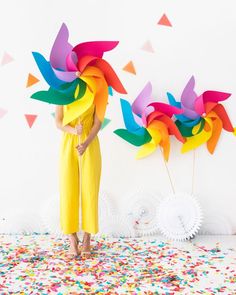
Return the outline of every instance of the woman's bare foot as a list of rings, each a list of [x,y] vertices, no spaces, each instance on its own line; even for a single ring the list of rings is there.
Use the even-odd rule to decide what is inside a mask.
[[[75,257],[79,255],[80,253],[78,249],[78,246],[79,240],[76,233],[72,233],[74,234],[70,234],[69,237],[70,245],[69,252],[69,256]]]
[[[86,232],[84,234],[82,245],[81,256],[85,258],[89,258],[91,254],[90,241],[91,234],[90,234]]]

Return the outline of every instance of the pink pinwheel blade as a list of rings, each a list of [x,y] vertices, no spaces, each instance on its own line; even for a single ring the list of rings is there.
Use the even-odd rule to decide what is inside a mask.
[[[154,102],[156,103],[152,103],[147,106],[152,106],[156,109],[155,110],[163,113],[170,117],[171,117],[175,114],[182,114],[183,112],[183,110],[179,108],[169,105],[165,103],[164,103]]]
[[[66,62],[67,70],[70,71],[78,71],[77,66],[76,66],[78,61],[77,56],[75,52],[71,51],[71,53],[70,51],[66,58]]]
[[[142,112],[142,118],[143,124],[146,128],[147,124],[147,119],[149,115],[150,114],[155,110],[154,107],[149,105],[150,106],[145,107]]]
[[[201,114],[205,113],[205,109],[203,100],[203,96],[201,94],[195,101],[195,110],[199,115],[203,115]]]
[[[229,98],[231,95],[230,93],[226,93],[217,91],[207,90],[209,91],[205,91],[202,95],[203,97],[203,101],[204,103],[209,102],[214,102],[223,101]]]
[[[75,46],[72,50],[77,54],[78,60],[79,60],[84,56],[88,55],[90,56],[94,56],[100,58],[102,58],[104,52],[109,51],[116,47],[118,45],[119,41],[90,41],[92,42],[87,42],[81,43]]]

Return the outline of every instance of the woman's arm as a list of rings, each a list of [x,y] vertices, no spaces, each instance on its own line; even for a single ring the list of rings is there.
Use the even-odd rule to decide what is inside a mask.
[[[98,118],[95,112],[94,114],[94,120],[93,125],[88,136],[85,141],[81,144],[77,146],[78,151],[80,155],[82,155],[86,149],[87,147],[91,142],[97,134],[99,131],[101,127],[101,122]]]
[[[63,131],[73,134],[77,135],[78,133],[77,134],[77,129],[69,125],[62,126],[63,114],[63,107],[62,105],[58,105],[56,106],[55,115],[55,120],[57,128]]]

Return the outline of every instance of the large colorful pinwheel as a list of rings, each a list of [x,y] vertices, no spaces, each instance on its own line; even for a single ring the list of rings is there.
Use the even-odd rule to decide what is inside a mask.
[[[65,125],[71,120],[79,116],[94,103],[96,107],[96,113],[101,122],[103,121],[108,99],[108,85],[121,94],[126,94],[126,91],[116,74],[108,62],[102,59],[104,52],[109,51],[116,47],[119,41],[99,41],[80,43],[74,47],[68,43],[69,32],[65,24],[62,25],[51,50],[49,62],[39,53],[33,51],[33,56],[44,78],[51,88],[45,91],[39,91],[33,94],[31,98],[58,105],[69,105],[70,115],[63,123]],[[78,78],[77,72],[81,72]]]
[[[186,142],[183,144],[181,152],[184,153],[196,148],[205,143],[207,143],[208,151],[213,154],[221,133],[222,129],[224,129],[229,132],[234,132],[234,128],[223,105],[218,102],[228,99],[231,94],[222,92],[209,90],[204,92],[198,97],[194,90],[195,82],[193,75],[183,90],[181,97],[181,101],[177,102],[172,94],[167,93],[168,98],[171,105],[182,109],[184,113],[175,115],[176,119],[175,123],[182,135],[186,138]]]
[[[136,146],[141,146],[136,156],[137,160],[147,156],[154,152],[158,146],[162,147],[165,160],[167,161],[169,157],[170,145],[169,135],[173,135],[182,142],[185,141],[178,129],[171,118],[175,114],[180,114],[183,112],[180,108],[159,102],[156,102],[151,98],[152,94],[152,84],[149,82],[131,105],[127,100],[121,99],[121,106],[126,129],[118,129],[113,132],[128,142]]]

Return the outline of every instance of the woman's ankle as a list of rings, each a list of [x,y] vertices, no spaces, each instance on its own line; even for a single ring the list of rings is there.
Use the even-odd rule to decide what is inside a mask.
[[[85,231],[83,238],[83,242],[90,242],[91,234],[86,232]]]
[[[78,238],[76,233],[71,233],[73,234],[69,234],[69,240],[72,241],[76,240],[77,242]]]

